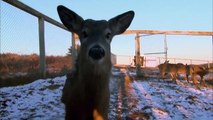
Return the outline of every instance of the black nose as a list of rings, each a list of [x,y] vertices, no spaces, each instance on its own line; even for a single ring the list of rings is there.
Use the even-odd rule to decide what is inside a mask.
[[[89,52],[89,56],[95,60],[99,60],[105,56],[105,52],[103,48],[98,45],[96,45],[90,49]]]

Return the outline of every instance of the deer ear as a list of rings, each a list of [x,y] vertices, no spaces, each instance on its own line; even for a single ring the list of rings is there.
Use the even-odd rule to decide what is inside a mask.
[[[79,16],[79,15],[65,7],[61,5],[57,7],[57,10],[60,18],[62,22],[65,26],[66,27],[72,32],[79,33],[80,30],[82,26],[83,21],[84,21],[82,17]]]
[[[122,33],[128,28],[132,21],[134,17],[134,11],[129,11],[125,13],[124,13],[113,18],[108,21],[109,23],[109,25],[113,33],[113,35],[121,34]]]

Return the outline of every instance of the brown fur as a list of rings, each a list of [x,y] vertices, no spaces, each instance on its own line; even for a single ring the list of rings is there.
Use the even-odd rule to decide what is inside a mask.
[[[208,73],[208,69],[201,65],[186,65],[187,69],[189,73],[187,74],[190,74],[192,77],[193,83],[196,84],[197,84],[197,82],[195,78],[195,75],[199,75],[201,79],[200,80],[200,84],[206,85],[205,84],[205,80],[202,78]]]
[[[186,76],[187,81],[189,82],[189,77],[190,75],[194,85],[197,85],[197,82],[195,78],[195,75],[199,75],[201,78],[200,83],[205,85],[205,80],[203,78],[208,72],[208,70],[204,67],[200,65],[184,65],[180,63],[176,64],[172,64],[167,61],[166,61],[162,64],[158,65],[159,70],[162,77],[164,77],[166,73],[171,74],[172,78],[172,80],[176,81],[177,77],[177,74],[185,74]]]
[[[120,34],[124,32],[129,26],[134,16],[134,12],[130,11],[113,18],[108,21],[104,20],[95,21],[90,19],[88,20],[84,20],[78,15],[72,11],[63,6],[59,6],[58,11],[60,18],[63,23],[71,32],[75,32],[80,38],[81,45],[77,61],[75,66],[72,72],[67,75],[67,79],[64,87],[62,97],[62,101],[65,105],[66,114],[65,117],[66,120],[83,120],[104,119],[104,120],[108,119],[108,115],[109,99],[110,96],[109,91],[109,79],[111,72],[111,60],[110,43],[114,35]],[[90,56],[90,51],[95,45],[99,45],[103,50],[105,54],[104,54],[103,58],[97,60]]]
[[[187,73],[187,69],[186,69],[185,65],[184,65],[180,63],[176,64],[172,64],[167,61],[166,61],[162,64],[158,65],[159,70],[162,77],[166,76],[164,75],[166,74],[170,74],[172,77],[172,81],[173,79],[176,83],[177,75],[178,74],[182,74],[180,73],[185,74]]]

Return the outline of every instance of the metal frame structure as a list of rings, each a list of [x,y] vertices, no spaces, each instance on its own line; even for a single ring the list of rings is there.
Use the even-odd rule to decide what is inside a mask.
[[[164,48],[165,60],[167,60],[167,51],[168,49],[167,44],[167,40],[166,35],[192,35],[196,36],[194,35],[205,36],[212,36],[212,44],[213,44],[213,32],[203,31],[170,31],[154,30],[128,30],[123,33],[124,34],[136,34],[136,46],[135,50],[136,62],[136,68],[137,72],[136,72],[138,76],[144,75],[141,73],[140,62],[140,36],[141,38],[140,34],[145,34],[145,36],[150,35],[160,34],[164,34],[165,35],[164,40]],[[213,49],[213,45],[212,45],[212,49]],[[213,50],[212,52],[213,55],[213,53]]]

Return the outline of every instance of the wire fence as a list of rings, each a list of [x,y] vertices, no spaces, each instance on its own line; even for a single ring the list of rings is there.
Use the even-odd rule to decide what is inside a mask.
[[[0,58],[0,86],[11,83],[4,83],[7,81],[14,80],[13,83],[15,85],[15,80],[24,80],[24,79],[28,80],[30,76],[30,78],[37,79],[42,77],[40,74],[40,55],[39,30],[38,17],[30,14],[26,12],[3,1],[0,1],[1,7],[1,35]],[[71,69],[72,65],[72,60],[70,55],[68,55],[69,49],[72,44],[71,43],[72,34],[66,30],[52,24],[45,20],[44,25],[44,34],[45,42],[44,40],[45,50],[45,69],[46,69],[45,73],[48,77],[66,74]]]
[[[160,64],[165,62],[166,59],[164,57],[148,56],[141,56],[143,57],[142,66],[145,67],[155,67]],[[189,64],[187,65],[192,64],[206,64],[210,66],[211,62],[207,60],[190,59],[184,58],[167,58],[167,60],[168,60],[170,64],[171,63],[178,64],[176,63]],[[128,65],[135,66],[134,56],[122,55],[116,55],[116,64],[119,65]]]
[[[34,53],[38,54],[39,53],[39,49],[38,44],[39,46],[38,35],[38,27],[37,22],[38,22],[37,18],[25,12],[2,1],[1,2],[1,53],[9,52],[13,53],[22,54],[30,54]]]

